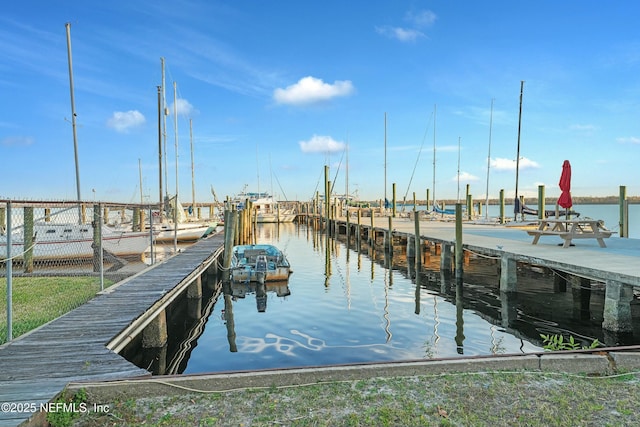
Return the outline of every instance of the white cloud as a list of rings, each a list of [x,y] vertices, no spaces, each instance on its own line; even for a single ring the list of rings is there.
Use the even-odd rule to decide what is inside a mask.
[[[467,172],[460,172],[460,182],[466,183],[479,181],[479,178]],[[458,181],[458,177],[456,174],[451,180],[451,181],[456,182]]]
[[[314,136],[308,141],[300,141],[299,143],[300,147],[303,152],[320,152],[324,153],[329,152],[338,152],[344,150],[345,146],[345,143],[336,141],[329,136],[312,135]]]
[[[403,42],[412,42],[420,38],[425,36],[421,31],[413,29],[402,28],[400,27],[383,26],[381,27],[376,27],[376,32],[380,34],[389,38],[396,39]]]
[[[107,126],[117,131],[117,132],[126,133],[131,129],[140,126],[144,124],[146,120],[143,114],[136,110],[132,110],[125,112],[114,112],[111,118],[107,122]]]
[[[408,12],[405,17],[407,21],[412,23],[416,26],[421,28],[428,27],[434,24],[437,18],[436,14],[429,10],[425,10],[417,12]]]
[[[18,136],[10,136],[4,138],[0,140],[0,145],[7,146],[31,146],[34,142],[34,137]]]
[[[175,108],[177,105],[177,115],[186,116],[190,116],[196,111],[192,104],[191,104],[185,99],[178,98],[169,108],[169,114],[173,114],[176,110]]]
[[[516,163],[515,159],[497,158],[491,160],[491,167],[493,170],[504,171],[515,171],[516,167]],[[538,163],[525,157],[520,158],[519,166],[520,170],[529,169],[534,169],[540,167]]]
[[[581,124],[574,124],[569,127],[571,131],[572,130],[586,132],[591,132],[597,130],[597,126],[589,124],[585,125]]]
[[[627,144],[625,143],[636,144],[640,144],[640,138],[638,137],[621,137],[616,140],[620,143]]]
[[[336,81],[332,84],[325,83],[323,80],[310,76],[308,76],[301,79],[296,83],[285,88],[278,88],[274,90],[273,96],[276,102],[280,104],[288,104],[297,105],[310,104],[329,100],[336,97],[349,95],[355,91],[351,81]]]

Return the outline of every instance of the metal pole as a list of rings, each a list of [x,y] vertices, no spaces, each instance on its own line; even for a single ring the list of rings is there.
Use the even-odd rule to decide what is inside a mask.
[[[176,189],[174,209],[174,252],[177,253],[177,230],[178,226],[177,222],[178,214],[177,212],[178,208],[178,195],[179,191],[178,174],[178,131],[177,108],[177,87],[176,82],[173,83],[174,91],[174,119],[175,141],[176,170]]]
[[[160,57],[161,61],[162,75],[162,95],[163,125],[164,165],[164,169],[165,195],[168,200],[168,178],[167,155],[167,141],[166,120],[166,116],[170,113],[166,105],[166,98],[165,75],[165,64],[164,57]]]
[[[72,56],[70,32],[70,23],[65,23],[67,39],[68,62],[70,85],[71,111],[72,113],[72,127],[74,146],[75,169],[77,193],[77,200],[81,201],[80,179],[79,172],[78,149],[77,140],[76,117],[74,91],[72,61]]]
[[[7,226],[7,259],[6,264],[7,286],[7,342],[12,341],[12,255],[11,251],[12,247],[12,243],[11,239],[12,233],[12,224],[11,220],[12,214],[12,204],[9,200],[7,203],[7,220],[6,218]]]
[[[150,220],[149,235],[150,241],[150,261],[151,265],[155,264],[154,253],[153,229],[152,222],[152,208],[150,204],[149,206],[149,215],[148,213]]]
[[[492,120],[494,100],[492,97],[491,103],[490,118],[489,141],[488,147],[487,170],[486,191],[485,206],[486,210],[485,215],[485,219],[488,220],[489,188],[490,166],[491,153],[492,131]]]
[[[194,164],[193,143],[192,120],[192,119],[189,120],[190,128],[190,136],[191,166],[191,170],[192,192],[192,216],[195,216],[196,208],[195,188],[194,181]]]
[[[518,130],[517,139],[517,145],[516,168],[515,196],[514,201],[515,205],[513,207],[518,206],[518,178],[519,170],[520,148],[521,125],[522,111],[522,107],[523,91],[524,81],[521,81],[520,99],[519,114]],[[517,214],[518,212],[514,212],[514,220],[517,220]],[[521,205],[519,211],[522,212],[522,207]]]
[[[386,213],[387,193],[387,116],[385,111],[384,118],[384,197],[385,211]]]
[[[433,207],[435,211],[435,205],[437,200],[436,197],[436,140],[436,106],[434,103],[434,116],[433,139],[433,182],[432,186],[433,196],[432,195],[433,203]],[[427,206],[427,210],[429,210],[428,208]]]
[[[157,85],[158,97],[158,148],[159,170],[159,201],[160,223],[164,222],[163,221],[163,169],[162,165],[163,155],[162,140],[163,142],[162,121],[162,117],[163,113],[162,108],[162,87]],[[150,212],[150,226],[152,227],[153,222],[152,217]]]
[[[97,216],[98,220],[96,226],[98,228],[99,236],[99,258],[100,266],[99,270],[100,276],[100,288],[102,292],[104,289],[104,258],[102,240],[102,235],[103,213],[102,205],[101,203],[96,206],[95,204],[93,208],[97,207],[98,211],[98,215]]]

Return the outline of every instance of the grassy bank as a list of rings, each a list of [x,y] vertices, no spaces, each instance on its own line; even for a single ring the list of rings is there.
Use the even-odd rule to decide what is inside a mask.
[[[606,378],[535,372],[492,372],[370,379],[267,389],[246,389],[213,393],[186,391],[177,397],[126,399],[109,402],[90,402],[89,407],[97,404],[109,411],[86,413],[65,425],[88,426],[265,426],[277,425],[298,426],[563,426],[623,426],[640,425],[640,378],[637,374],[625,374]]]
[[[15,338],[64,314],[93,298],[100,289],[100,280],[96,277],[22,277],[12,279],[12,302],[13,324],[12,333]],[[6,278],[1,278],[0,283],[0,344],[5,343],[7,338],[7,299]],[[105,288],[113,283],[105,280]]]

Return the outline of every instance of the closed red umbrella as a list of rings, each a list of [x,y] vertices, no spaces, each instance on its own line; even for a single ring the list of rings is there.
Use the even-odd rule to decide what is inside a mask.
[[[571,166],[569,161],[565,160],[562,167],[562,172],[559,183],[559,186],[561,190],[561,194],[558,200],[558,205],[566,209],[572,208],[572,200],[570,191],[571,181]]]

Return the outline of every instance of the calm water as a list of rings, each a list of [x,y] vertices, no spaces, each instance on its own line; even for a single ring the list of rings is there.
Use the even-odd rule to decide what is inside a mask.
[[[499,293],[498,261],[480,257],[472,257],[464,267],[464,282],[461,288],[440,276],[438,256],[432,255],[419,278],[420,285],[410,278],[402,248],[395,247],[394,267],[389,269],[389,257],[366,248],[359,252],[347,246],[343,235],[335,240],[303,224],[265,224],[258,227],[257,242],[275,244],[287,254],[294,271],[287,283],[268,284],[263,288],[245,284],[228,285],[216,300],[211,297],[213,281],[209,282],[202,300],[183,300],[168,312],[169,346],[164,350],[142,350],[134,345],[127,349],[125,357],[157,374],[172,373],[195,373],[327,365],[332,364],[391,361],[534,352],[542,350],[541,334],[573,336],[587,346],[596,338],[607,346],[640,344],[640,292],[631,303],[633,333],[620,335],[602,331],[604,296],[604,284],[595,282],[583,283],[578,287],[564,286],[556,279],[564,274],[534,267],[519,269],[517,292],[509,295]],[[605,219],[607,214],[617,216],[613,206],[597,212],[602,205],[592,205],[593,210],[580,209],[582,215]]]
[[[501,313],[496,264],[472,260],[468,268],[472,284],[464,284],[464,299],[456,304],[455,286],[443,294],[438,272],[432,271],[422,276],[422,285],[418,290],[403,268],[390,270],[383,267],[384,260],[374,261],[364,253],[347,250],[345,243],[329,239],[305,225],[260,225],[258,243],[274,243],[286,253],[294,270],[288,284],[267,285],[266,292],[247,285],[234,285],[233,295],[219,296],[203,331],[189,357],[184,373],[193,373],[320,365],[359,362],[393,361],[431,358],[530,352],[541,350],[539,341],[529,340],[525,335],[529,333],[536,338],[541,331],[558,330],[556,320],[546,321],[536,317],[518,316],[516,301],[512,302],[511,314]],[[432,257],[432,263],[438,265],[437,257]]]

